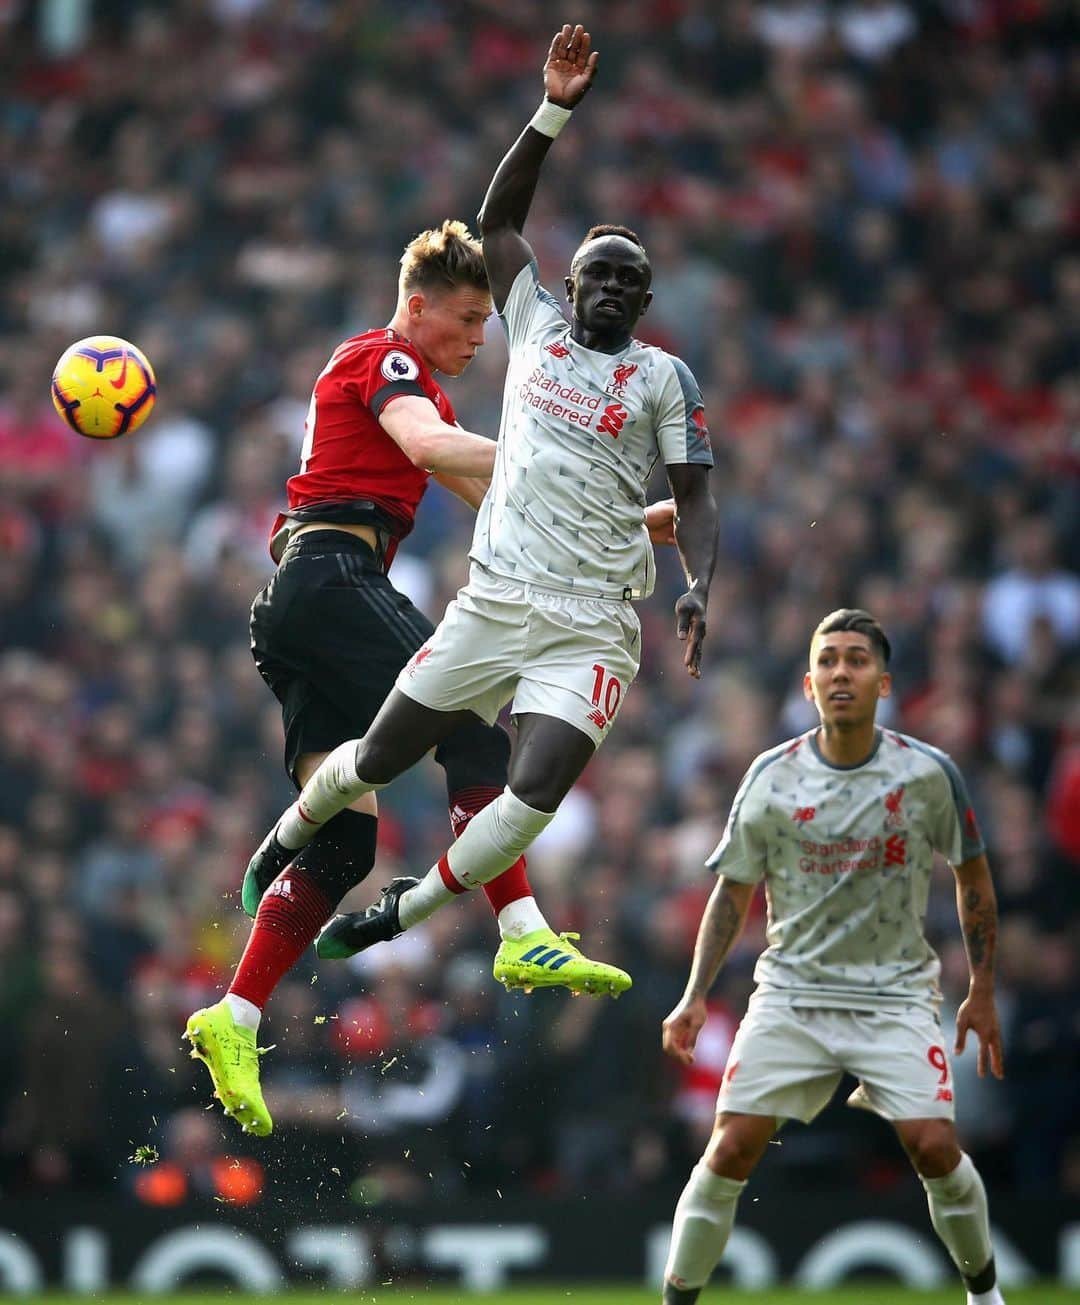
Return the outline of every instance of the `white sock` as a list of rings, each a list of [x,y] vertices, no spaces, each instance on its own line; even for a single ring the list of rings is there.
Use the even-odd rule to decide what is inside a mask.
[[[311,842],[324,824],[358,798],[369,792],[377,791],[387,785],[369,783],[360,779],[356,770],[357,740],[350,740],[333,749],[323,760],[304,786],[297,801],[284,812],[275,830],[278,841],[288,850],[299,850]]]
[[[229,991],[223,999],[232,1014],[235,1024],[257,1031],[261,1020],[261,1009],[249,1000]]]
[[[507,787],[496,799],[475,815],[461,835],[442,859],[453,879],[466,890],[488,882],[509,868],[553,819],[555,813],[541,812],[520,801]],[[428,917],[458,894],[447,888],[437,863],[418,885],[402,894],[399,903],[399,922],[406,929]]]
[[[706,1284],[723,1253],[732,1229],[738,1200],[747,1183],[715,1174],[702,1158],[693,1169],[676,1206],[669,1254],[665,1268],[665,1280],[680,1289],[700,1288]]]
[[[960,1273],[967,1278],[983,1272],[991,1260],[992,1253],[986,1192],[977,1170],[967,1153],[962,1153],[960,1162],[950,1174],[937,1178],[920,1177],[927,1194],[932,1225],[944,1244]],[[982,1294],[991,1305],[996,1305],[993,1295]]]
[[[446,887],[438,864],[429,870],[416,886],[403,893],[398,904],[398,918],[402,928],[407,930],[431,915],[442,906],[462,894],[453,892]]]
[[[522,938],[528,934],[547,927],[547,922],[539,908],[534,897],[530,895],[511,901],[498,912],[497,919],[500,937],[505,940],[514,940]]]
[[[980,1293],[968,1293],[967,1301],[967,1305],[1006,1305],[1005,1300],[996,1285],[991,1291]]]

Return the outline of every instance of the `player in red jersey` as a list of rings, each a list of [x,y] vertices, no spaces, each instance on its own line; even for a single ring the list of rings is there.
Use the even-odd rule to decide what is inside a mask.
[[[415,237],[401,259],[398,304],[390,326],[351,338],[339,345],[314,386],[298,474],[288,481],[288,509],[276,522],[270,543],[279,570],[254,600],[251,616],[252,649],[258,669],[282,704],[287,771],[300,787],[331,749],[365,733],[403,666],[435,629],[385,574],[432,476],[476,508],[486,490],[494,460],[495,442],[462,430],[434,374],[459,375],[482,344],[491,301],[481,249],[461,222],[448,221]],[[333,913],[338,901],[370,872],[376,855],[377,807],[373,792],[339,813],[273,883],[261,883],[251,869],[245,877],[242,903],[255,922],[226,996],[188,1019],[187,1034],[197,1056],[206,1062],[225,1110],[250,1131],[265,1135],[273,1127],[259,1088],[256,1032],[264,1002]],[[446,775],[451,819],[456,836],[506,785],[510,744],[505,731],[470,715],[434,752]],[[546,929],[554,946],[560,943],[535,905],[522,859],[485,889],[504,939]],[[622,973],[583,958],[559,971],[560,984],[582,991],[596,970]],[[659,505],[652,514],[657,538],[662,537],[671,512]]]

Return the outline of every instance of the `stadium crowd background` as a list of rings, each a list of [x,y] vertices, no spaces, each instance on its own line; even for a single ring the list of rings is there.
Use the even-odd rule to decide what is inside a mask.
[[[247,605],[271,569],[265,537],[297,458],[311,383],[338,339],[389,320],[399,249],[422,226],[475,213],[493,167],[536,103],[554,12],[538,0],[116,0],[95,5],[8,2],[0,11],[0,808],[0,1190],[116,1191],[161,1204],[220,1188],[223,1153],[252,1157],[233,1199],[256,1199],[263,1182],[341,1187],[368,1201],[467,1191],[674,1193],[699,1148],[762,933],[760,909],[723,978],[692,1074],[662,1060],[658,1024],[679,994],[709,878],[700,863],[719,835],[738,778],[756,752],[813,723],[799,687],[810,629],[836,605],[868,606],[893,637],[897,688],[883,719],[947,749],[966,773],[989,846],[1001,901],[999,988],[1009,1075],[1003,1086],[975,1080],[972,1049],[956,1066],[962,1137],[991,1182],[1038,1194],[1080,1193],[1080,444],[1080,194],[1075,124],[1080,74],[1075,9],[1049,0],[849,3],[640,0],[576,5],[603,58],[597,87],[550,155],[528,229],[551,287],[590,222],[623,221],[641,231],[654,262],[656,299],[642,335],[686,357],[705,390],[723,531],[701,684],[685,677],[670,615],[680,576],[671,554],[643,615],[646,660],[615,731],[531,857],[531,873],[551,920],[636,976],[620,1003],[503,994],[489,977],[496,930],[481,900],[458,906],[356,966],[302,964],[274,998],[262,1036],[275,1139],[254,1149],[206,1109],[207,1086],[178,1041],[185,1014],[220,990],[247,932],[236,893],[251,847],[292,792],[282,773],[279,714],[247,653]],[[50,409],[51,364],[72,339],[104,330],[136,340],[158,368],[159,406],[142,432],[109,446],[77,440]],[[836,1104],[813,1130],[791,1129],[758,1182],[853,1180],[869,1191],[901,1181],[906,1166],[883,1126]],[[449,833],[440,771],[427,763],[382,794],[380,860],[358,903],[400,869],[423,870]],[[433,488],[393,575],[436,618],[464,576],[469,513]],[[466,426],[496,433],[505,350],[494,320],[488,348],[449,393]],[[929,916],[951,1012],[967,978],[947,869],[941,869]],[[175,1167],[140,1170],[127,1161],[145,1143]]]

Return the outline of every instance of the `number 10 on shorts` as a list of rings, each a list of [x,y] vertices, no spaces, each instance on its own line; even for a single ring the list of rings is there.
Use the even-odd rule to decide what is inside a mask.
[[[609,674],[601,664],[593,664],[592,669],[594,677],[591,699],[594,709],[589,714],[590,719],[601,729],[611,723],[617,713],[622,694],[622,686],[617,677]]]

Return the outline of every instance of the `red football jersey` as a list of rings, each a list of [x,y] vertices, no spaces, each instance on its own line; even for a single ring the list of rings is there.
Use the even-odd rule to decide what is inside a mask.
[[[379,425],[378,418],[387,403],[404,394],[430,398],[445,423],[457,424],[451,403],[411,343],[388,327],[350,338],[338,346],[315,384],[305,423],[300,470],[287,483],[288,512],[279,515],[271,534],[271,554],[278,560],[287,540],[290,523],[316,520],[373,525],[384,541],[384,561],[388,567],[398,543],[410,532],[431,472],[415,467],[395,441]]]

